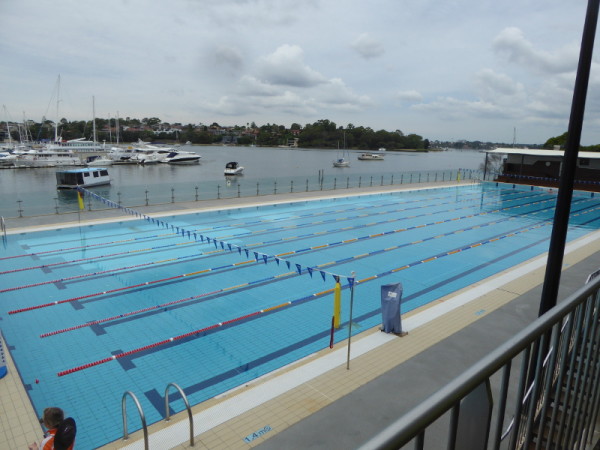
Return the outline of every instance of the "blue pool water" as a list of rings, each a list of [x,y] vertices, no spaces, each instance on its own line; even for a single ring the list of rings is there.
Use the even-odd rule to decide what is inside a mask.
[[[62,407],[78,421],[78,446],[92,449],[122,437],[121,401],[124,391],[132,391],[139,399],[149,424],[164,418],[164,390],[171,381],[182,387],[192,406],[328,346],[333,304],[334,274],[342,277],[342,324],[349,322],[349,277],[355,272],[353,321],[358,333],[380,324],[380,285],[395,282],[403,283],[402,312],[409,311],[547,251],[556,198],[553,191],[489,184],[322,200],[165,217],[160,219],[169,229],[144,220],[9,235],[0,258],[0,327],[37,413],[50,404]],[[588,193],[575,193],[568,237],[570,241],[599,228],[600,202]],[[129,431],[140,428],[137,411],[129,407]],[[169,397],[172,413],[183,410],[183,401],[172,393]],[[216,239],[216,243],[199,242],[198,235]],[[337,333],[336,342],[345,338],[345,333]],[[192,234],[176,234],[177,227]]]

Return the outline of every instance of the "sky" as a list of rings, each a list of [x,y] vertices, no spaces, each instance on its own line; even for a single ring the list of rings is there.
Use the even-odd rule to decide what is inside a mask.
[[[255,124],[304,125],[325,119],[344,127],[351,125],[417,134],[429,140],[540,144],[567,131],[587,4],[585,0],[223,0],[215,1],[193,0],[0,0],[0,102],[4,107],[1,120],[19,121],[64,118],[70,121],[112,117],[133,118],[157,117],[168,123],[238,125]],[[600,144],[600,49],[596,40],[581,141],[583,145]]]

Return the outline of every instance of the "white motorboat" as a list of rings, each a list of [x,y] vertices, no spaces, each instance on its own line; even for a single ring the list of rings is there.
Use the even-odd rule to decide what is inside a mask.
[[[113,160],[103,156],[95,155],[96,156],[91,156],[87,158],[86,159],[86,165],[90,167],[102,167],[109,166],[113,164]]]
[[[58,171],[56,172],[57,188],[60,189],[74,189],[78,187],[87,187],[110,184],[110,177],[108,173],[108,169],[103,167],[92,168],[82,168]]]
[[[73,152],[69,150],[63,151],[53,151],[42,149],[34,149],[18,154],[14,162],[15,167],[45,167],[68,166],[78,166],[83,165],[82,160]]]
[[[237,162],[228,162],[225,167],[224,173],[226,176],[230,176],[241,175],[243,174],[244,167],[239,165]]]
[[[201,156],[196,153],[192,152],[182,151],[172,151],[160,162],[179,165],[186,165],[197,164],[200,162]]]
[[[363,153],[358,156],[358,160],[377,161],[379,161],[384,160],[384,156],[376,153]]]
[[[2,151],[1,153],[0,151],[0,167],[10,167],[14,166],[14,163],[16,159],[16,155],[12,153],[6,151]]]

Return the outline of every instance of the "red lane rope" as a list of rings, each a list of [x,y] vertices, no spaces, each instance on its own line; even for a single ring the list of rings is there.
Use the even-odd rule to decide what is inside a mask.
[[[176,300],[158,305],[141,309],[136,311],[132,311],[107,318],[97,320],[59,330],[54,331],[41,334],[39,338],[43,338],[91,326],[134,315],[171,306],[180,303],[193,300],[223,292],[224,288],[214,291],[182,299]]]
[[[144,351],[153,348],[170,343],[174,341],[183,339],[187,337],[229,324],[240,321],[245,319],[262,313],[264,311],[263,310],[255,312],[227,321],[216,324],[180,335],[154,343],[106,358],[82,365],[73,368],[58,372],[57,375],[59,377],[79,371],[98,365],[120,358]]]
[[[159,249],[168,247],[172,247],[184,245],[191,245],[196,243],[194,242],[187,242],[185,243],[180,243],[164,246],[153,247],[142,249],[131,250],[123,252],[119,252],[110,254],[91,257],[59,262],[29,267],[14,269],[0,272],[0,275],[18,272],[22,271],[40,269],[81,262],[118,256],[134,253],[140,253]]]

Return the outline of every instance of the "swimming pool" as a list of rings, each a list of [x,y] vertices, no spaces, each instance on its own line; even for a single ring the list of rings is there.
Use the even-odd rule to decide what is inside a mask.
[[[132,391],[140,400],[149,423],[160,421],[164,414],[164,388],[173,381],[183,388],[191,404],[196,404],[328,346],[333,306],[333,274],[342,275],[342,324],[348,322],[349,290],[346,277],[356,271],[353,319],[359,332],[380,324],[380,285],[400,281],[404,288],[402,310],[407,312],[547,251],[556,197],[555,191],[489,184],[361,196],[163,217],[169,228],[143,220],[10,235],[0,259],[0,326],[36,411],[58,404],[79,421],[78,445],[84,448],[97,447],[122,437],[120,402],[124,391]],[[600,225],[600,204],[591,194],[577,193],[573,199],[569,240],[586,235]],[[128,407],[130,430],[140,428],[136,410]],[[174,413],[183,410],[183,401],[173,394],[168,397]],[[211,238],[209,244],[176,232],[180,229]],[[345,339],[347,330],[335,339]]]

